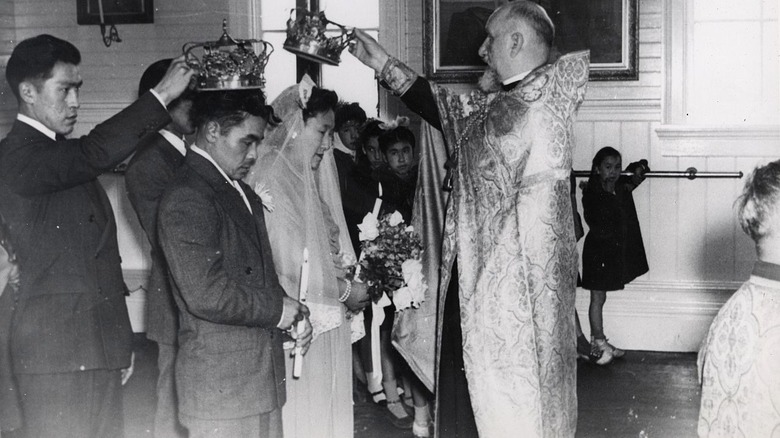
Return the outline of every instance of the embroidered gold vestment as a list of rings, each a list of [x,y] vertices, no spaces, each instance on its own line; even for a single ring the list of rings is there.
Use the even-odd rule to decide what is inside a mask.
[[[458,156],[453,188],[445,222],[439,308],[443,307],[452,265],[457,256],[459,292],[465,370],[477,426],[481,437],[551,437],[574,436],[577,418],[574,307],[578,259],[570,199],[569,175],[572,159],[574,117],[584,98],[588,78],[589,52],[576,52],[533,71],[511,90],[487,94],[479,92],[457,94],[433,85],[445,137]]]

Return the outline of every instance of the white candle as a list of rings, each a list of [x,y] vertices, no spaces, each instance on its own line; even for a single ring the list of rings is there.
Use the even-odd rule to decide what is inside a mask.
[[[309,258],[308,248],[304,248],[303,253],[303,259],[301,271],[301,276],[299,288],[299,301],[305,304],[308,286],[309,274],[309,267],[308,256]]]
[[[308,249],[304,247],[303,254],[303,261],[301,269],[301,273],[299,289],[299,302],[305,305],[308,286],[309,274]],[[302,370],[303,355],[300,347],[296,346],[294,352],[293,377],[298,378],[301,376]],[[299,338],[305,330],[305,320],[300,320],[296,326],[296,333]]]
[[[382,202],[382,195],[383,193],[381,181],[379,184],[378,182],[378,196],[375,201],[374,207],[372,212],[374,216],[378,218],[379,213]]]

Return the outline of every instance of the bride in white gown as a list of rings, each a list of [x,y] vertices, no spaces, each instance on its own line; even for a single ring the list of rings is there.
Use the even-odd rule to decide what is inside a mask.
[[[287,362],[287,402],[282,411],[285,438],[308,437],[339,438],[353,436],[351,349],[351,331],[349,321],[345,319],[346,309],[358,310],[368,302],[364,285],[351,282],[344,268],[355,263],[355,255],[350,242],[343,215],[335,164],[331,150],[334,110],[338,99],[335,92],[314,87],[306,76],[301,84],[288,87],[272,104],[276,115],[283,120],[280,125],[267,131],[256,162],[245,181],[258,192],[269,210],[265,215],[276,270],[281,284],[288,294],[297,299],[304,248],[309,251],[309,273],[307,305],[311,311],[310,319],[314,330],[314,340],[305,358],[301,378],[292,379],[292,359]]]

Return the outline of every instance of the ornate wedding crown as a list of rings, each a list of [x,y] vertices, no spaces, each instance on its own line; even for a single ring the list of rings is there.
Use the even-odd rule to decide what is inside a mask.
[[[228,34],[226,20],[223,20],[223,34],[217,41],[196,43],[192,42],[185,44],[182,49],[187,63],[199,71],[197,78],[197,90],[225,90],[256,89],[263,88],[265,82],[264,69],[273,50],[273,46],[269,42],[257,39],[234,39]],[[200,47],[204,52],[200,59],[192,52]],[[262,44],[262,50],[257,54],[252,46],[256,43]]]
[[[282,47],[298,56],[320,63],[323,63],[336,66],[340,63],[340,54],[354,37],[354,33],[350,31],[344,26],[327,19],[323,12],[314,13],[302,8],[291,9],[291,15],[287,22],[287,37]],[[326,27],[330,23],[341,29],[341,35],[326,37]],[[293,18],[293,14],[298,11],[297,18]]]

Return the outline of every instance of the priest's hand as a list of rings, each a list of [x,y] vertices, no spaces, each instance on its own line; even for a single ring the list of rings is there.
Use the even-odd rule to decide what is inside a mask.
[[[349,52],[364,64],[378,72],[380,72],[389,58],[388,53],[375,39],[365,32],[356,28],[354,30],[355,36],[355,40],[350,43]]]

